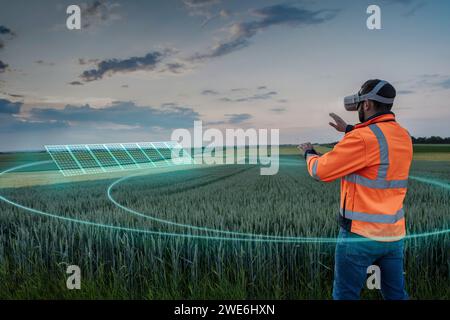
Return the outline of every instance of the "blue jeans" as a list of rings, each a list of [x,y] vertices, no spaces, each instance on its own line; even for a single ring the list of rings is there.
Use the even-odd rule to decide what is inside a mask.
[[[359,299],[362,288],[366,285],[367,275],[367,268],[372,265],[376,265],[380,268],[381,284],[381,292],[385,300],[407,300],[408,296],[404,288],[405,283],[403,272],[403,240],[392,242],[381,242],[368,239],[362,242],[357,242],[345,241],[349,239],[367,239],[355,234],[347,231],[341,228],[338,238],[335,255],[335,270],[333,288],[333,299],[338,300],[355,300]]]

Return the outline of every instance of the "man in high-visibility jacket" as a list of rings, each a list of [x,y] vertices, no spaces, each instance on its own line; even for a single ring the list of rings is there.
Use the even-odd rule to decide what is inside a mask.
[[[406,233],[403,203],[407,190],[407,182],[413,153],[411,137],[407,131],[396,122],[395,116],[391,111],[396,92],[393,86],[387,82],[378,79],[366,81],[356,95],[345,98],[346,109],[358,111],[360,123],[354,126],[348,125],[337,115],[329,114],[336,122],[329,124],[341,132],[345,132],[345,137],[329,152],[320,156],[308,142],[298,147],[304,151],[309,174],[318,181],[329,182],[341,178],[340,215],[339,213],[340,228],[335,255],[335,270],[333,292],[333,299],[359,299],[361,291],[366,281],[368,268],[374,265],[379,267],[381,290],[384,299],[408,299],[404,286],[403,263],[403,239]]]

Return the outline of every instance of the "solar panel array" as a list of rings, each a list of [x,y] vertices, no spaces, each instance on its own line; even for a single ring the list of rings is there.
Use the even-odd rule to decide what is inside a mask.
[[[142,142],[140,143],[123,143],[101,144],[69,145],[50,145],[45,147],[63,175],[68,176],[113,172],[123,170],[154,168],[193,163],[192,159],[188,153],[176,142]]]

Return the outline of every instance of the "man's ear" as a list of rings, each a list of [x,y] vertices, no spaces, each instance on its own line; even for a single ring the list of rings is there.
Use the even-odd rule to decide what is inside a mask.
[[[363,105],[364,110],[366,111],[373,110],[374,106],[373,101],[369,100],[366,100]]]

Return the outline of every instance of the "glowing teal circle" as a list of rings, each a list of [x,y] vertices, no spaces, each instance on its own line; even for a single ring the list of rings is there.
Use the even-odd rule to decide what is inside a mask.
[[[205,228],[181,224],[179,225],[189,228],[202,228],[198,230],[219,233],[225,233],[243,236],[248,236],[248,238],[228,237],[220,236],[200,235],[184,233],[163,232],[159,231],[127,227],[98,223],[87,220],[65,217],[24,206],[0,195],[0,200],[24,210],[32,213],[65,221],[91,226],[120,231],[141,233],[146,234],[162,236],[177,237],[210,240],[230,241],[253,242],[280,243],[333,243],[345,241],[352,242],[372,241],[370,239],[362,238],[353,238],[341,239],[329,237],[290,237],[282,236],[260,235]],[[434,235],[440,235],[450,233],[450,228],[443,230],[437,230],[423,233],[406,235],[404,239],[408,239],[433,236]],[[14,167],[0,172],[0,176],[13,171],[46,163],[50,163],[52,161],[41,161]],[[108,196],[110,196],[111,187],[133,175],[125,177],[121,178],[114,182],[108,189]],[[136,211],[118,204],[120,208],[132,213]],[[177,223],[162,219],[151,217],[157,219],[161,222],[172,224],[177,224]],[[139,213],[141,216],[148,217],[150,216]],[[447,189],[450,186],[444,185]],[[112,203],[116,204],[115,199]],[[411,177],[415,179],[419,177]],[[421,181],[427,183],[429,182]]]
[[[167,220],[148,215],[125,206],[116,201],[111,194],[112,189],[117,185],[126,180],[138,175],[130,175],[121,178],[113,182],[107,189],[107,196],[112,203],[123,210],[140,217],[157,222],[189,229],[208,232],[225,234],[239,236],[268,239],[279,239],[283,240],[287,239],[302,242],[335,242],[338,238],[316,237],[294,237],[270,235],[247,233],[223,230],[180,223]],[[413,234],[405,236],[405,239],[436,235],[450,232],[450,228],[446,230],[438,230],[430,232],[417,234]],[[429,179],[420,177],[410,176],[410,178],[421,182],[435,185],[449,189],[450,189],[450,185],[449,185]],[[367,239],[347,239],[350,240],[364,241]],[[383,239],[389,239],[389,236]]]

